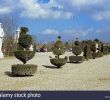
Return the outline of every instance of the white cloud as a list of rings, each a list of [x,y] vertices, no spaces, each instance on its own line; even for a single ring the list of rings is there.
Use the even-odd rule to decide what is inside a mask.
[[[91,33],[94,33],[94,28],[84,29],[75,29],[69,28],[71,29],[66,29],[62,31],[57,30],[53,29],[47,29],[41,32],[41,34],[50,35],[57,35],[55,34],[67,35],[77,37],[84,37]]]
[[[110,8],[109,3],[110,5],[110,0],[50,0],[49,2],[45,3],[39,3],[38,0],[7,0],[1,0],[0,7],[0,15],[4,14],[8,14],[15,11],[15,13],[19,13],[21,17],[27,17],[33,19],[46,19],[48,18],[53,19],[57,19],[61,18],[68,19],[72,18],[73,16],[79,14],[80,12],[88,15],[96,20],[110,20]]]
[[[41,34],[48,35],[52,35],[55,34],[53,35],[57,34],[61,33],[57,30],[51,29],[47,29],[43,31],[42,30]]]
[[[64,6],[68,6],[70,9],[69,10],[73,11],[73,12],[78,14],[80,12],[84,13],[88,15],[92,18],[96,20],[110,20],[109,16],[110,18],[110,8],[109,3],[110,5],[110,0],[68,0],[70,1],[64,0],[60,0],[57,2],[62,3],[63,3]]]
[[[100,21],[101,20],[110,20],[110,10],[105,10],[107,11],[100,11],[96,13],[92,16],[93,18]]]
[[[21,17],[25,17],[33,19],[45,19],[49,18],[54,19],[64,18],[65,19],[69,19],[73,17],[73,15],[70,11],[66,11],[64,10],[62,5],[57,3],[55,0],[50,0],[49,2],[45,3],[40,3],[36,0],[18,0],[20,1],[16,0],[5,0],[1,1],[2,3],[0,5],[0,15],[3,14],[8,14],[15,11],[16,14],[18,11]]]
[[[2,7],[1,5],[0,10],[0,15],[9,14],[11,11],[11,9],[7,7]]]
[[[28,3],[27,0],[20,0],[20,2],[22,6],[21,6],[23,10],[21,13],[21,17],[27,17],[35,19],[38,18],[43,18],[41,19],[49,18],[54,19],[63,18],[68,19],[72,17],[73,16],[71,12],[67,12],[62,10],[63,7],[59,5],[56,4],[58,3],[52,2],[53,0],[48,3],[44,4],[39,4],[37,1],[33,0],[28,0]]]

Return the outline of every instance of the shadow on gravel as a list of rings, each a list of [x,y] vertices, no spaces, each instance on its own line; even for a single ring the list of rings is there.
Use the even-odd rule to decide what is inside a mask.
[[[43,65],[42,64],[43,67],[53,69],[61,69],[63,67],[59,68],[55,67],[55,66]]]
[[[24,75],[20,76],[21,75],[13,75],[12,72],[8,71],[6,71],[5,74],[6,75],[10,77],[30,77],[34,75],[26,75],[28,76]]]
[[[6,71],[5,74],[6,75],[10,77],[14,77],[10,71]]]
[[[81,64],[83,62],[69,62],[69,61],[66,63],[77,64]]]

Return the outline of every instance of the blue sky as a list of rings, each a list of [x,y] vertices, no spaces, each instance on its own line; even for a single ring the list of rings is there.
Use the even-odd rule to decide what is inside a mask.
[[[6,16],[10,15],[12,16],[19,27],[23,26],[27,26],[30,30],[30,32],[29,33],[37,37],[38,41],[43,42],[49,41],[53,41],[58,37],[56,36],[61,35],[63,40],[67,41],[75,39],[77,37],[82,40],[83,39],[91,39],[98,38],[102,40],[103,41],[110,41],[110,0],[0,0],[0,16]]]

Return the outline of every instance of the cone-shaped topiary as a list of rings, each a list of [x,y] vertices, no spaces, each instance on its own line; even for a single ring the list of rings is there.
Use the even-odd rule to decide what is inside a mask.
[[[32,75],[36,72],[37,68],[37,65],[27,64],[26,63],[26,62],[34,57],[35,53],[35,51],[31,51],[30,48],[30,47],[33,43],[33,39],[32,39],[31,35],[30,35],[26,33],[30,30],[26,27],[21,27],[20,37],[19,37],[17,50],[14,52],[16,58],[23,62],[24,65],[18,64],[20,65],[13,65],[12,68],[12,74],[15,75]]]
[[[82,53],[82,48],[79,41],[78,42],[78,38],[76,38],[76,42],[75,40],[73,47],[72,45],[72,53],[77,56],[72,56],[69,57],[70,62],[80,62],[84,61],[84,57],[82,56],[78,56],[79,55]]]
[[[65,64],[66,64],[67,60],[67,57],[63,58],[60,58],[60,55],[63,55],[65,52],[65,50],[63,42],[61,40],[61,36],[58,36],[58,39],[55,43],[53,49],[53,54],[56,55],[55,58],[51,58],[50,61],[53,65],[57,66],[57,68],[59,68]]]

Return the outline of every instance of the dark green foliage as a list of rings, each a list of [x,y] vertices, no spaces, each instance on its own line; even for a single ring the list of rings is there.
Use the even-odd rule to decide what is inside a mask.
[[[35,53],[34,51],[15,51],[14,53],[16,58],[23,62],[25,65],[26,63],[26,62],[34,57]]]
[[[75,40],[73,47],[72,45],[72,53],[76,55],[77,56],[81,54],[82,53],[82,49],[79,41],[78,42],[78,38],[76,38],[76,42]]]
[[[108,51],[110,54],[110,46],[108,46]]]
[[[66,64],[67,60],[67,56],[66,58],[60,58],[59,56],[64,54],[65,52],[65,50],[63,42],[61,40],[61,36],[58,36],[58,39],[55,43],[53,49],[52,47],[53,53],[55,56],[55,58],[51,58],[50,61],[53,65],[57,66],[57,68],[59,68],[65,64]]]
[[[75,54],[77,56],[81,54],[82,53],[82,49],[81,46],[77,45],[73,46],[72,49],[73,54]]]
[[[57,40],[55,44],[54,45],[55,48],[60,49],[58,48],[64,49],[64,45],[62,41],[61,40]]]
[[[95,42],[100,42],[99,39],[95,38],[97,39],[94,39]]]
[[[80,45],[80,42],[79,41],[75,41],[74,45],[75,44],[76,45]]]
[[[59,56],[64,54],[65,52],[64,44],[63,43],[60,39],[62,37],[59,38],[58,36],[58,39],[54,45],[53,49],[52,47],[53,53],[54,54],[58,56],[59,59]]]
[[[100,51],[99,50],[96,54],[97,59],[98,58],[103,56],[103,53]]]
[[[84,48],[84,55],[85,59],[90,60],[88,59],[92,58],[91,49],[90,50],[90,45],[86,44]]]
[[[17,49],[14,53],[16,58],[23,62],[25,65],[26,63],[26,62],[34,57],[35,53],[35,51],[29,51],[29,49],[33,42],[33,39],[31,35],[26,34],[26,32],[30,31],[27,29],[29,28],[24,27],[21,27],[21,34],[18,41],[18,45]]]
[[[28,64],[25,65],[20,64],[16,65],[12,65],[12,75],[17,76],[29,76],[34,74],[35,72],[36,74],[37,69],[37,65],[30,64],[26,65]]]
[[[109,50],[107,46],[103,44],[102,43],[101,53],[102,51],[104,55],[105,55],[109,54]]]
[[[83,57],[85,56],[69,56],[69,61],[72,62],[77,62],[75,63],[79,62],[83,62],[85,58]]]
[[[29,48],[30,46],[33,42],[31,35],[26,34],[21,36],[20,36],[18,44],[24,48]]]
[[[20,45],[18,43],[17,48],[17,50],[23,50],[24,52],[24,48]]]
[[[50,59],[50,62],[54,65],[58,67],[56,68],[59,68],[64,65],[65,65],[67,61],[67,57],[63,58],[59,58],[59,60],[57,57],[55,58]]]
[[[21,27],[20,37],[22,35],[24,35],[30,30],[26,27]]]
[[[95,59],[96,55],[96,45],[94,41],[93,44],[92,43],[91,48],[93,59]]]
[[[76,55],[76,56],[69,56],[69,61],[72,62],[83,62],[84,61],[84,57],[82,56],[77,56],[79,55],[82,53],[82,50],[80,42],[79,43],[78,38],[76,38],[76,42],[75,40],[73,47],[72,45],[72,53]]]
[[[96,52],[96,44],[94,42],[91,46],[91,50],[94,52]]]
[[[20,64],[16,65],[12,65],[12,74],[18,76],[23,76],[32,75],[36,72],[37,68],[37,65],[34,65],[26,64],[26,62],[34,57],[35,53],[35,51],[30,51],[30,49],[29,49],[33,42],[33,40],[31,36],[31,35],[26,34],[26,32],[30,31],[27,29],[29,28],[23,27],[21,29],[21,33],[18,41],[18,45],[16,46],[18,46],[16,51],[14,53],[15,57],[21,61],[23,62],[23,66],[22,64],[18,65]]]
[[[53,54],[56,55],[62,55],[66,52],[65,51],[64,49],[58,49],[54,47],[53,48]]]

